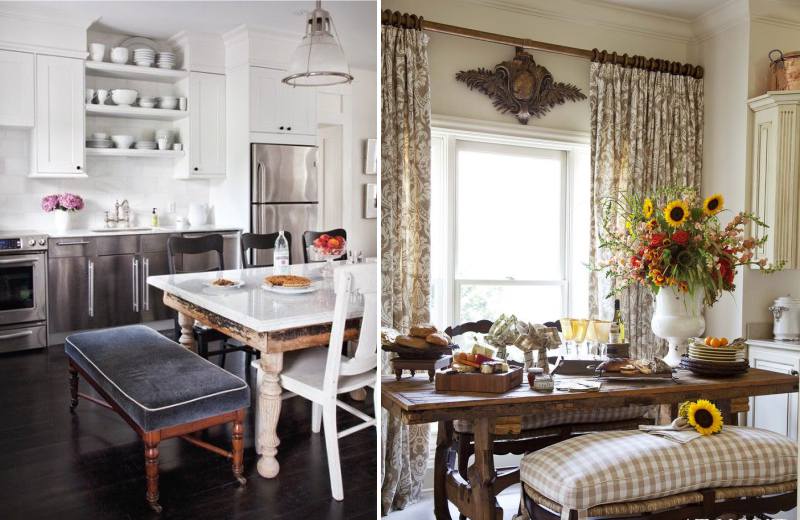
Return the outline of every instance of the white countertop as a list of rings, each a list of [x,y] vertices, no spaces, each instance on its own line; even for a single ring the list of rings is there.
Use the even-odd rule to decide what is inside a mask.
[[[750,346],[773,348],[796,351],[800,352],[800,341],[783,341],[770,338],[768,339],[749,339],[745,342]]]
[[[73,229],[61,232],[50,230],[45,230],[39,232],[45,234],[52,238],[90,237],[95,236],[139,235],[148,234],[189,233],[211,232],[240,231],[239,228],[228,226],[229,227],[214,225],[203,225],[201,226],[193,226],[180,229],[173,227],[159,227],[144,229],[105,230],[95,231],[86,228],[80,229]]]
[[[261,287],[264,277],[272,274],[274,268],[260,268],[155,276],[148,277],[147,282],[151,285],[216,314],[259,332],[267,332],[331,322],[334,314],[335,296],[332,285],[332,278],[322,278],[320,273],[323,263],[290,265],[291,273],[309,277],[321,285],[317,291],[305,294],[287,295],[270,292]],[[245,281],[245,285],[237,289],[223,289],[208,287],[203,284],[221,275],[228,279]],[[348,313],[349,318],[360,317],[363,313],[363,303],[353,302]]]

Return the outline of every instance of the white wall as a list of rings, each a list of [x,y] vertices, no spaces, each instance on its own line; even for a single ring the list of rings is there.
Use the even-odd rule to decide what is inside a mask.
[[[30,170],[30,130],[0,128],[0,229],[33,229],[47,232],[53,229],[53,216],[42,211],[39,203],[44,195],[68,191],[83,196],[87,207],[76,215],[76,225],[81,228],[101,225],[105,210],[113,210],[114,201],[127,198],[138,224],[149,225],[152,208],[157,207],[161,216],[161,225],[170,225],[173,216],[166,214],[170,202],[176,203],[179,214],[186,215],[189,202],[208,203],[209,181],[183,181],[172,179],[172,160],[159,158],[87,157],[85,168],[90,177],[82,179],[33,179],[28,177]]]
[[[355,78],[352,85],[351,104],[352,115],[351,171],[343,173],[351,175],[349,198],[345,197],[344,203],[350,205],[350,222],[348,232],[352,250],[362,251],[365,257],[377,256],[377,219],[364,219],[364,191],[366,183],[378,183],[377,175],[364,175],[366,139],[378,139],[377,123],[377,74],[375,70],[355,69],[352,72]]]

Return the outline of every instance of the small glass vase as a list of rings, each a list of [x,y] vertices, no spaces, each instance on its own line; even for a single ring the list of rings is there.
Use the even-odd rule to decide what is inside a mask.
[[[55,228],[57,232],[64,232],[72,228],[72,211],[64,210],[53,210],[54,218]]]

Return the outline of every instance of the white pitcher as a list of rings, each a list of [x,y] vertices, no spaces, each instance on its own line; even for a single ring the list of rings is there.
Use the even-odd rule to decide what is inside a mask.
[[[190,227],[191,226],[199,226],[207,224],[208,214],[209,210],[207,204],[191,203],[189,206],[188,217]]]

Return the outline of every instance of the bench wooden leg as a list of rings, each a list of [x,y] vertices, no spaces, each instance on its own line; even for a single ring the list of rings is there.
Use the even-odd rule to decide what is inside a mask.
[[[70,411],[74,411],[78,404],[78,393],[79,377],[78,372],[72,364],[72,363],[69,364],[70,382],[70,392],[71,398]]]
[[[232,468],[234,476],[243,487],[246,483],[246,480],[243,476],[243,453],[244,449],[243,434],[243,430],[244,411],[240,410],[237,414],[236,419],[233,424],[232,443]]]
[[[149,505],[155,512],[160,513],[163,509],[158,503],[159,496],[158,483],[159,474],[158,465],[158,460],[159,454],[158,445],[160,440],[157,432],[149,432],[144,435],[145,449],[145,467],[147,486],[146,498]]]

